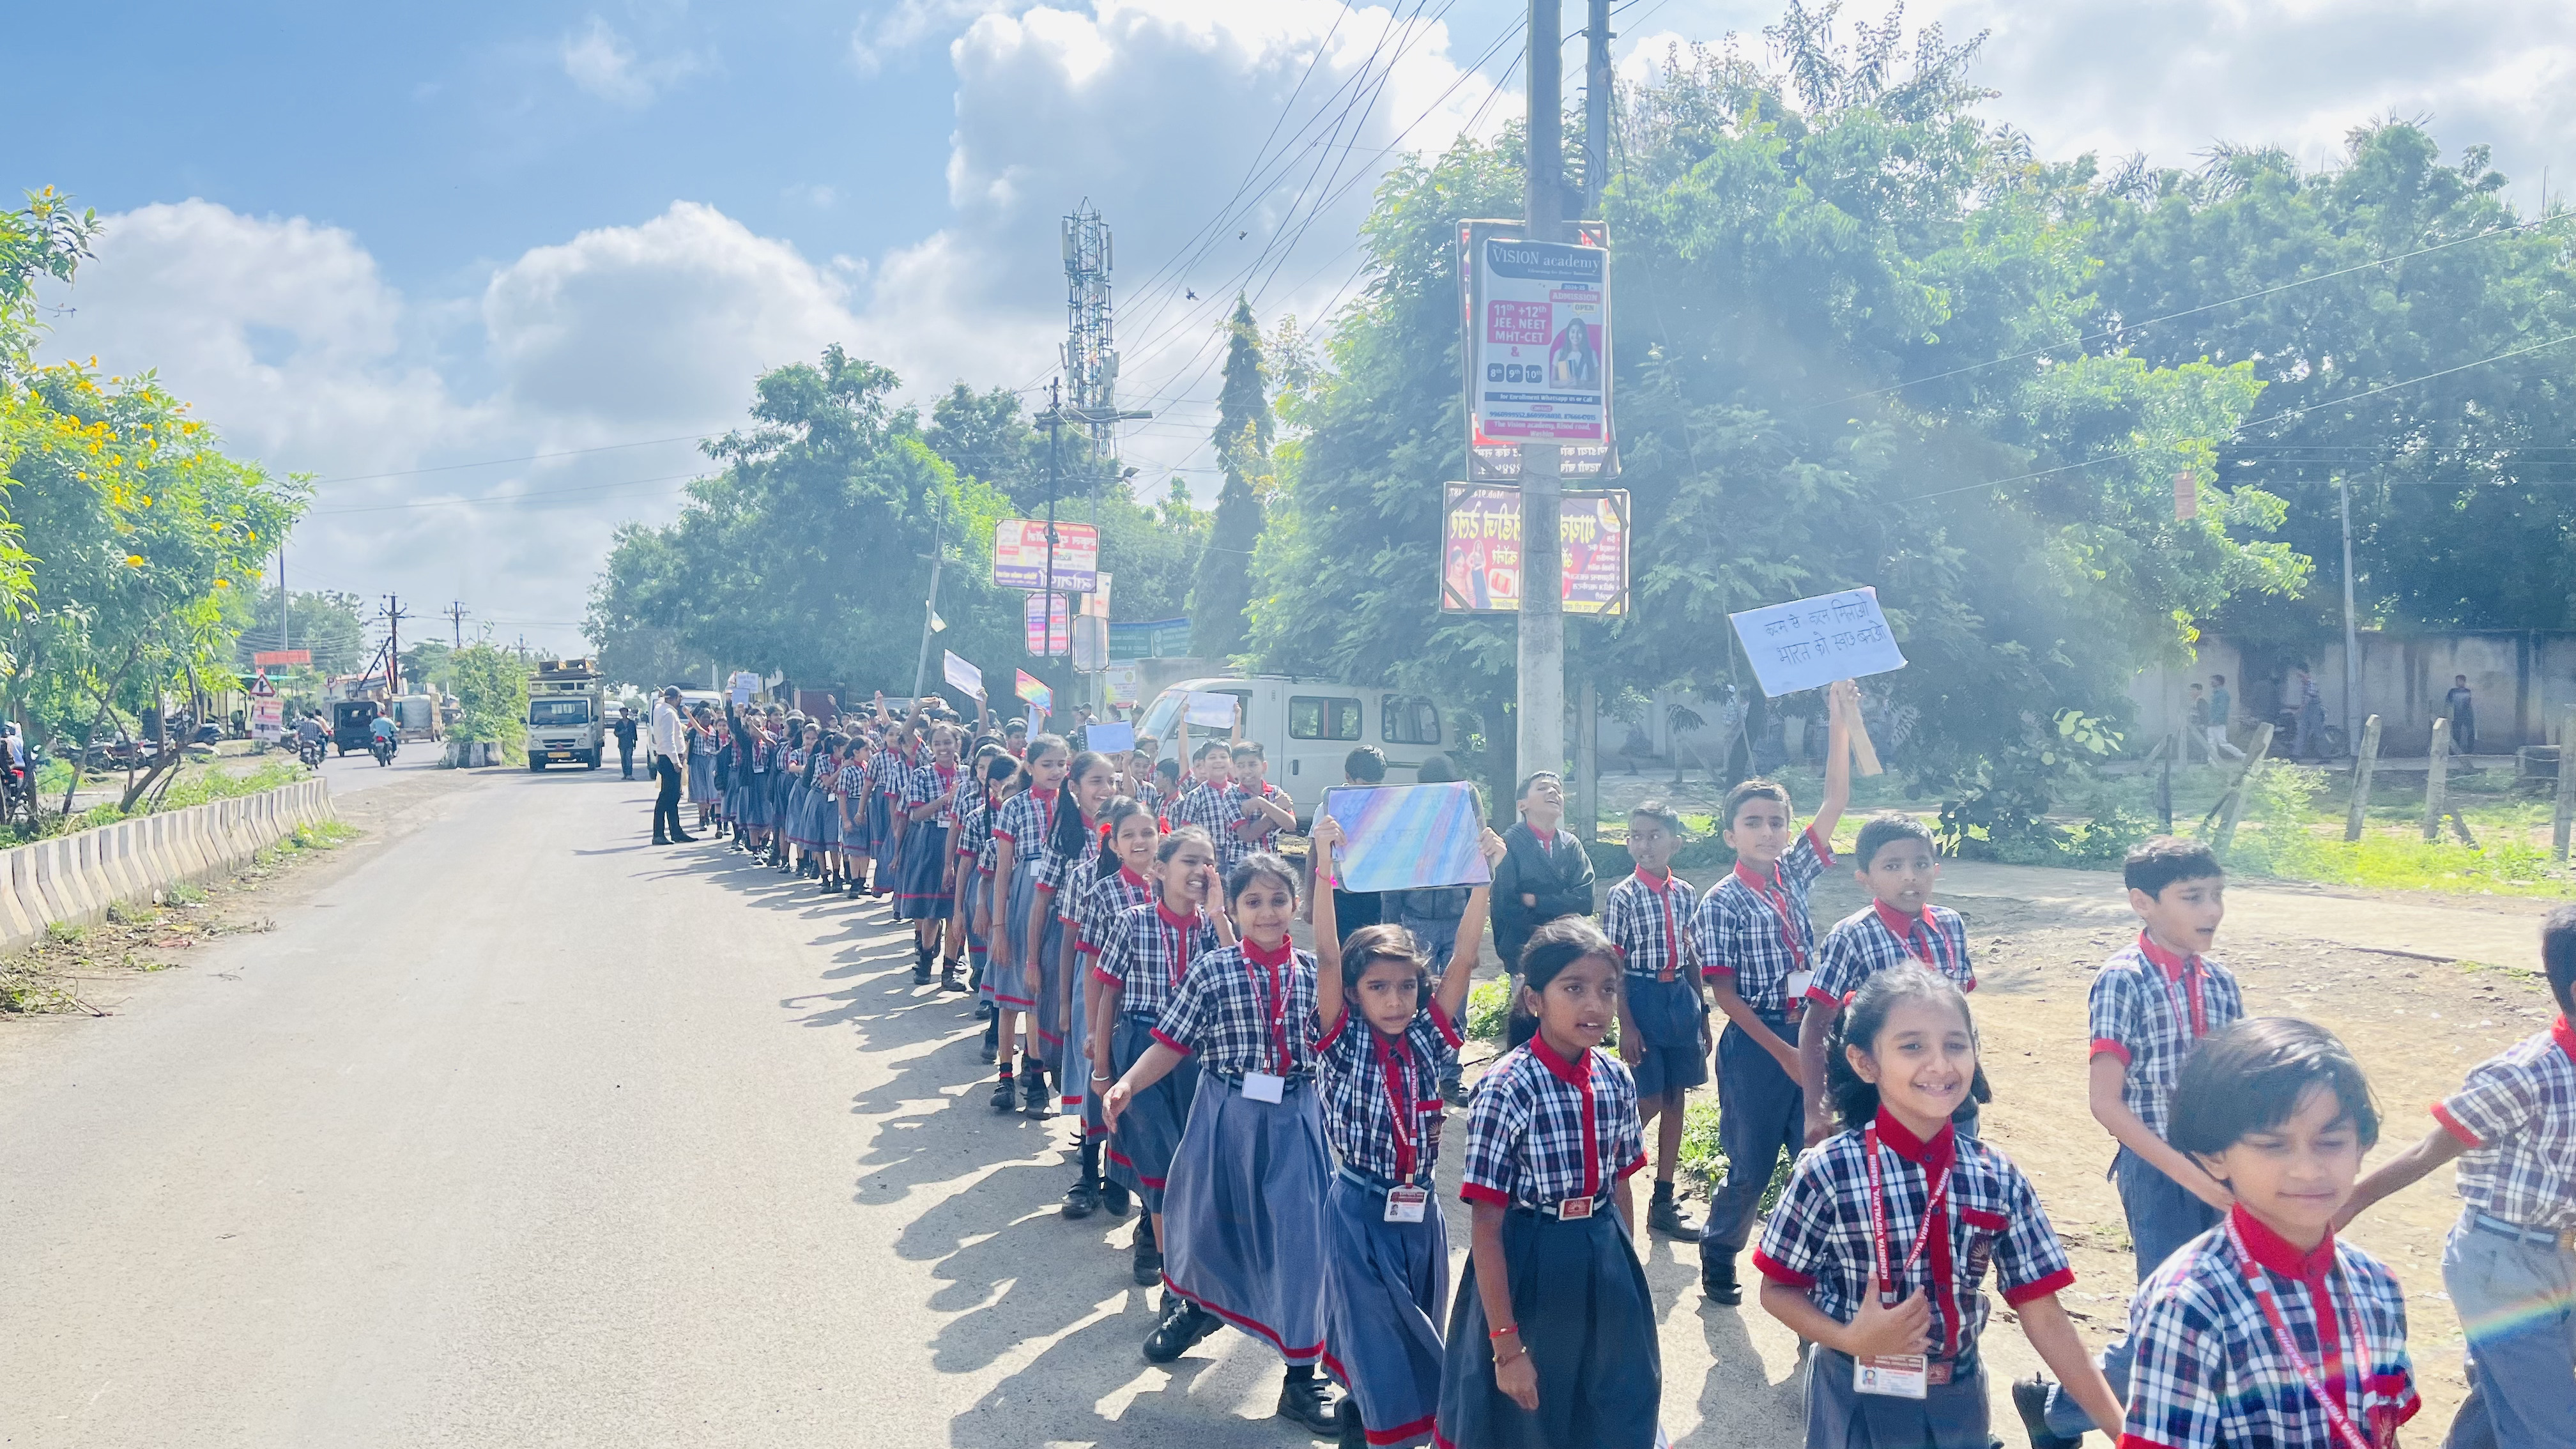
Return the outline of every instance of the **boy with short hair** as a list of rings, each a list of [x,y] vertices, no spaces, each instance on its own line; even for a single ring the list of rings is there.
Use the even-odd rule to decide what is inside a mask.
[[[1764,1192],[1783,1149],[1794,1155],[1804,1146],[1805,1119],[1796,1039],[1797,1021],[1814,970],[1813,929],[1807,903],[1808,888],[1833,862],[1829,841],[1850,796],[1850,726],[1858,691],[1850,680],[1830,686],[1824,797],[1805,832],[1792,837],[1789,791],[1767,778],[1744,781],[1728,792],[1722,808],[1723,838],[1738,856],[1732,871],[1702,897],[1692,919],[1703,969],[1716,1005],[1729,1020],[1716,1045],[1721,1141],[1728,1163],[1726,1179],[1714,1197],[1700,1240],[1702,1287],[1710,1301],[1733,1306],[1742,1300],[1734,1263],[1749,1239]]]
[[[1698,1229],[1681,1218],[1673,1192],[1688,1090],[1707,1081],[1710,1044],[1696,941],[1690,923],[1696,897],[1690,884],[1671,872],[1671,859],[1682,841],[1681,817],[1661,801],[1648,800],[1630,811],[1627,844],[1634,873],[1611,888],[1602,909],[1603,932],[1619,951],[1624,967],[1618,1014],[1620,1055],[1635,1078],[1641,1124],[1652,1126],[1660,1115],[1648,1225],[1653,1232],[1670,1238],[1695,1239]]]
[[[1181,795],[1172,815],[1174,825],[1195,825],[1207,831],[1215,847],[1220,880],[1230,874],[1234,864],[1249,852],[1233,828],[1238,816],[1234,798],[1230,790],[1231,762],[1226,741],[1210,738],[1199,745],[1191,759],[1193,782]],[[1186,726],[1179,735],[1182,749],[1188,749]]]
[[[1294,830],[1296,821],[1292,799],[1266,779],[1266,751],[1259,742],[1236,739],[1230,747],[1231,785],[1238,819],[1235,828],[1244,855],[1275,850],[1275,840],[1282,830]]]
[[[2143,924],[2138,938],[2102,964],[2089,991],[2091,1112],[2119,1145],[2110,1173],[2120,1196],[2141,1283],[2183,1245],[2210,1229],[2234,1201],[2227,1187],[2167,1140],[2170,1104],[2185,1062],[2202,1040],[2236,1022],[2243,1014],[2241,993],[2231,973],[2204,954],[2224,916],[2224,873],[2207,843],[2176,837],[2155,837],[2131,848],[2123,865],[2129,903]],[[2037,1377],[2014,1384],[2013,1399],[2036,1449],[2061,1449],[2080,1440],[2091,1419],[2062,1387]],[[2107,1349],[2101,1365],[2115,1392],[2125,1392],[2133,1344],[2124,1338]]]
[[[1818,947],[1815,977],[1809,988],[1798,1044],[1805,1109],[1805,1144],[1812,1146],[1836,1130],[1824,1086],[1827,1044],[1844,1003],[1872,976],[1900,965],[1920,964],[1946,977],[1968,993],[1976,988],[1964,920],[1957,912],[1930,902],[1940,870],[1933,833],[1918,817],[1889,810],[1872,815],[1860,828],[1854,852],[1855,878],[1872,894],[1872,903],[1835,924]],[[1972,1092],[1956,1124],[1960,1135],[1976,1136],[1978,1097]]]
[[[2335,1221],[2352,1196],[2362,1159],[2377,1139],[2379,1118],[2363,1074],[2348,1050],[2321,1026],[2285,1018],[2259,1018],[2217,1030],[2184,1062],[2171,1097],[2170,1144],[2233,1196],[2222,1223],[2183,1244],[2145,1279],[2131,1304],[2129,1342],[2135,1347],[2122,1445],[2184,1449],[2385,1449],[2420,1407],[2413,1380],[2403,1292],[2392,1273],[2372,1256],[2335,1238]]]
[[[2430,1108],[2438,1126],[2420,1142],[2363,1180],[2336,1221],[2340,1227],[2370,1205],[2457,1158],[2456,1188],[2464,1208],[2447,1241],[2442,1266],[2445,1287],[2466,1333],[2467,1396],[2445,1442],[2457,1449],[2567,1449],[2576,1442],[2576,1254],[2576,1027],[2576,905],[2554,911],[2542,929],[2542,959],[2559,1016],[2551,1026],[2470,1070],[2459,1092]]]

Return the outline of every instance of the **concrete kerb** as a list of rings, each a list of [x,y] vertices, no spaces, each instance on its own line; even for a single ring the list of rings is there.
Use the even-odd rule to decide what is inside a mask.
[[[0,950],[19,950],[55,923],[91,924],[104,919],[112,901],[149,898],[183,881],[201,880],[244,863],[297,828],[327,818],[332,812],[326,783],[315,778],[266,792],[142,817],[0,851]]]

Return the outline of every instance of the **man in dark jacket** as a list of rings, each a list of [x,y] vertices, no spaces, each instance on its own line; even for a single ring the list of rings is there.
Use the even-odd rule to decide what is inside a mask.
[[[630,705],[620,709],[619,717],[611,724],[611,731],[617,744],[621,768],[621,779],[632,779],[632,761],[638,738],[639,724]]]
[[[1542,771],[1523,781],[1519,789],[1520,821],[1504,833],[1508,853],[1495,871],[1490,900],[1496,947],[1517,986],[1519,956],[1531,935],[1555,918],[1593,913],[1594,867],[1580,840],[1560,828],[1565,804],[1563,785],[1557,773]],[[1516,1015],[1514,1043],[1520,1040]]]

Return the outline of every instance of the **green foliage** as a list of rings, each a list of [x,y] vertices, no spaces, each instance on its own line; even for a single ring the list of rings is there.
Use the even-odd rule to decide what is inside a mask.
[[[1685,1128],[1678,1159],[1678,1171],[1712,1193],[1725,1177],[1728,1162],[1720,1141],[1720,1105],[1712,1096],[1689,1102],[1685,1109]],[[1791,1155],[1783,1153],[1759,1203],[1759,1211],[1766,1214],[1775,1206],[1786,1186],[1793,1163]]]
[[[1229,658],[1244,651],[1247,634],[1246,610],[1252,590],[1250,570],[1263,532],[1264,494],[1274,487],[1271,450],[1275,430],[1259,329],[1247,299],[1241,295],[1227,325],[1228,345],[1214,441],[1226,475],[1216,504],[1212,532],[1198,564],[1191,596],[1192,652],[1202,657]]]
[[[1472,1039],[1499,1045],[1505,1038],[1509,1009],[1509,988],[1507,979],[1497,978],[1476,983],[1470,990],[1467,1006],[1466,1034]]]
[[[499,743],[507,756],[523,750],[528,702],[529,666],[515,654],[481,642],[450,655],[449,665],[462,713],[457,723],[447,734],[458,741]]]

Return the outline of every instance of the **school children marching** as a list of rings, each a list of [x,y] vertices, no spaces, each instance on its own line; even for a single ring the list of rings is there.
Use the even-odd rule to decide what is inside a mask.
[[[2004,1393],[2033,1449],[2064,1449],[2099,1431],[2123,1449],[2389,1449],[2419,1403],[2398,1276],[2337,1233],[2382,1198],[2455,1161],[2461,1210],[2440,1270],[2466,1335],[2470,1394],[2449,1434],[2453,1449],[2576,1445],[2576,909],[2549,918],[2539,953],[2559,1019],[2467,1076],[2410,1149],[2364,1177],[2382,1119],[2358,1061],[2313,1024],[2247,1016],[2236,980],[2211,954],[2225,914],[2225,872],[2198,842],[2147,840],[2123,865],[2138,934],[2094,971],[2089,993],[2089,1103],[2137,1260],[2126,1331],[2093,1357],[2060,1299],[2075,1277],[2036,1183],[1980,1133],[1980,1107],[2016,1085],[1980,1053],[1967,923],[1934,899],[1941,864],[1931,831],[1908,814],[1871,815],[1837,857],[1859,694],[1848,681],[1830,689],[1823,795],[1803,824],[1786,787],[1750,779],[1728,791],[1715,824],[1735,861],[1705,889],[1673,873],[1683,818],[1651,800],[1628,816],[1629,873],[1585,911],[1535,923],[1509,967],[1514,1041],[1471,1079],[1462,1123],[1447,1121],[1491,899],[1479,884],[1436,951],[1394,911],[1345,933],[1334,904],[1350,842],[1341,823],[1271,782],[1260,750],[1179,730],[1110,754],[945,716],[928,701],[821,722],[775,708],[699,710],[688,735],[689,798],[748,857],[912,924],[916,986],[971,993],[995,1111],[1067,1118],[1072,1176],[1053,1217],[1137,1216],[1111,1277],[1162,1290],[1138,1348],[1168,1364],[1219,1332],[1241,1333],[1281,1363],[1275,1412],[1297,1430],[1348,1445],[1497,1449],[1656,1449],[1663,1360],[1638,1229],[1697,1243],[1706,1313],[1740,1312],[1747,1249],[1761,1310],[1797,1336],[1810,1449],[1990,1449],[1996,1298],[2049,1371]],[[1713,1082],[1726,1169],[1703,1224],[1683,1217],[1675,1187],[1689,1097]],[[1871,900],[1818,937],[1807,895],[1831,869],[1848,868]],[[1020,1223],[1033,1262],[1083,1272],[1042,1225]],[[1517,848],[1488,828],[1477,841],[1490,873]],[[1305,869],[1277,852],[1303,828]],[[1762,1204],[1784,1155],[1787,1186]]]

